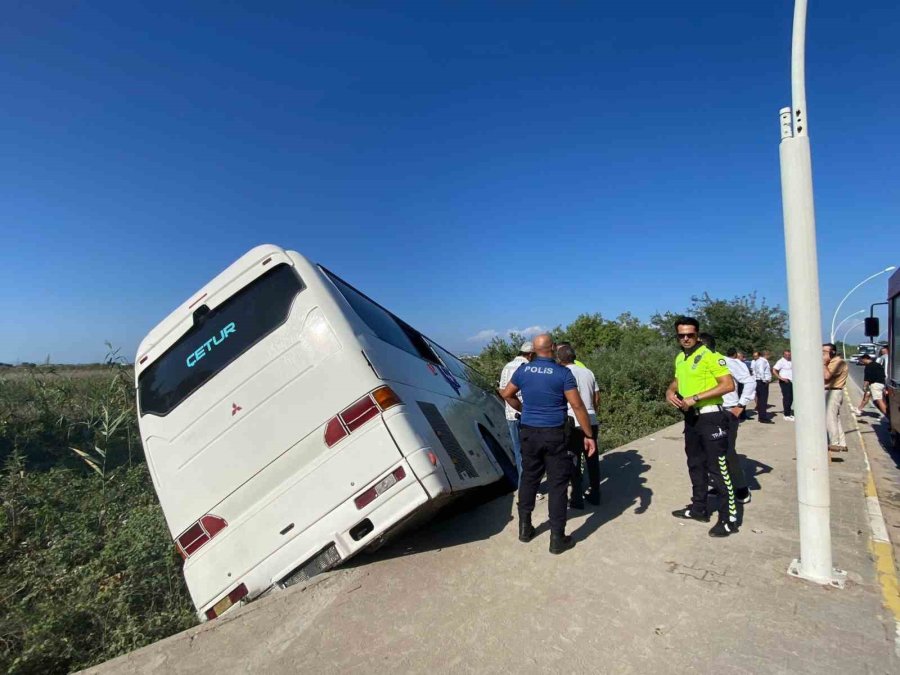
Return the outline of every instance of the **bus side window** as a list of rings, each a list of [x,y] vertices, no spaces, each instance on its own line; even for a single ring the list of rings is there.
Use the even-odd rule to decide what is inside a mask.
[[[394,317],[409,338],[412,343],[416,348],[420,356],[427,361],[434,363],[440,363],[440,360],[425,338],[416,330],[397,317]]]
[[[431,362],[438,362],[437,358],[416,330],[332,273],[325,269],[321,268],[332,281],[357,315],[372,331],[380,339],[402,350]]]
[[[434,343],[428,339],[428,343],[432,349],[439,357],[441,362],[456,378],[467,381],[471,379],[462,363],[451,354],[444,349]]]

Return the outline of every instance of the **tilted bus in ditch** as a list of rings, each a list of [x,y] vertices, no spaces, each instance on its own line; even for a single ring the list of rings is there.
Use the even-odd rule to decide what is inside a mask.
[[[184,576],[200,617],[209,619],[270,589],[310,578],[378,542],[398,524],[461,491],[499,481],[515,486],[516,472],[502,404],[490,384],[459,359],[334,274],[296,253],[269,244],[252,249],[202,288],[150,332],[140,345],[135,363],[140,432],[152,480],[176,546],[184,561]]]

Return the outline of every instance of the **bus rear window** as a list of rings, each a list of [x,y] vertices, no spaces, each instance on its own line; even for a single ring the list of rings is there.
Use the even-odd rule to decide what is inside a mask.
[[[204,312],[205,305],[195,311],[194,326],[176,343],[139,375],[138,385],[141,414],[166,415],[197,390],[251,347],[286,321],[294,298],[305,286],[290,265],[280,264],[242,289],[216,308]]]

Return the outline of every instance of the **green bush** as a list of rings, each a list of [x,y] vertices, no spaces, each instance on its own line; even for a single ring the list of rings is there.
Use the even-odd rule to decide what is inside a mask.
[[[680,413],[665,402],[665,391],[672,379],[677,345],[651,326],[640,322],[629,314],[623,314],[613,321],[603,319],[600,314],[582,314],[564,328],[558,327],[551,332],[557,341],[570,341],[580,360],[595,373],[601,390],[601,403],[598,415],[601,449],[606,450],[622,445],[682,419]],[[524,337],[513,334],[507,339],[496,337],[476,356],[466,360],[497,384],[502,367],[516,355]]]
[[[6,370],[0,378],[0,453],[5,458],[0,483],[0,634],[0,668],[12,673],[54,673],[83,668],[163,638],[197,622],[170,536],[144,463],[137,431],[130,369],[115,362],[89,370],[45,367]]]
[[[194,624],[196,620],[164,520],[144,465],[118,468],[106,478],[65,468],[33,473],[26,470],[18,453],[8,460],[2,479],[3,512],[0,517],[0,581],[4,594],[0,603],[0,667],[12,673],[52,673],[82,668],[155,641]]]
[[[664,401],[665,392],[673,377],[675,349],[659,340],[649,344],[643,344],[625,340],[617,347],[596,351],[581,360],[596,374],[601,393],[601,400],[598,415],[601,449],[608,450],[620,446],[682,419],[681,414]]]

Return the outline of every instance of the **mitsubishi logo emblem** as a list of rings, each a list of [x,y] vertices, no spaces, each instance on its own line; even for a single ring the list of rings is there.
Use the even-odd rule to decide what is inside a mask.
[[[236,404],[236,403],[232,403],[232,416],[236,415],[238,412],[242,410],[242,407]]]

